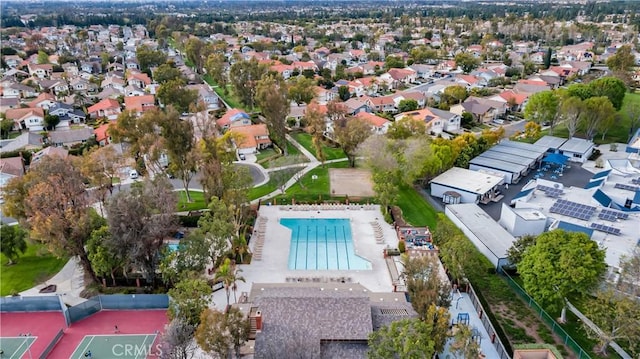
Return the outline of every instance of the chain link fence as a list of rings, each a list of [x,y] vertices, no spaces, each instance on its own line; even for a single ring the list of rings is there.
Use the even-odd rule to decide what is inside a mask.
[[[541,306],[531,297],[526,293],[522,287],[511,278],[508,274],[503,272],[502,274],[508,284],[527,304],[536,314],[540,318],[549,326],[554,334],[558,335],[564,344],[572,350],[576,355],[578,359],[592,359],[587,353],[547,312],[543,310]]]

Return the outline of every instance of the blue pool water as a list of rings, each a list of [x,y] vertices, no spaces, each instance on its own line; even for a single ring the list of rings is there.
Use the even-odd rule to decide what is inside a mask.
[[[171,252],[176,251],[178,250],[178,246],[180,245],[177,244],[169,244],[167,245],[169,249]]]
[[[288,263],[289,269],[296,270],[367,270],[372,269],[371,263],[355,254],[352,238],[349,219],[302,219],[282,218],[279,223],[292,230]]]

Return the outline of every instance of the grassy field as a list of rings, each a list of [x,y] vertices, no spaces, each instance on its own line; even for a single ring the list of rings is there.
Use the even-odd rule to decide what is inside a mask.
[[[289,178],[297,171],[302,169],[299,169],[286,169],[278,171],[271,172],[270,175],[272,176],[268,182],[260,186],[252,188],[249,193],[249,200],[253,200],[259,198],[268,194],[278,189],[277,185],[274,179],[274,173],[278,172],[282,172],[287,174]]]
[[[18,259],[16,264],[8,266],[8,260],[4,255],[0,254],[0,270],[2,274],[2,279],[0,282],[0,296],[10,295],[30,288],[49,279],[55,274],[64,266],[68,259],[59,259],[49,253],[43,244],[36,243],[29,243],[26,252]]]
[[[189,190],[189,194],[191,198],[191,202],[186,202],[186,194],[184,190],[180,190],[175,192],[178,197],[177,211],[181,212],[184,211],[188,211],[199,210],[207,208],[204,198],[204,192]]]
[[[315,149],[312,143],[312,139],[311,135],[303,132],[299,132],[291,134],[291,136],[316,157],[317,157]],[[343,149],[331,147],[324,144],[323,149],[326,159],[326,160],[330,160],[342,158],[346,158]]]
[[[404,220],[415,226],[427,226],[433,229],[437,226],[437,214],[435,210],[414,188],[408,186],[404,186],[399,189],[399,194],[397,204],[402,210]]]
[[[222,88],[217,85],[210,76],[207,74],[203,76],[203,80],[209,84],[214,90],[218,96],[232,108],[244,109],[238,97],[234,94],[230,85],[227,85],[227,92],[226,95]]]
[[[278,203],[291,203],[292,198],[298,203],[303,202],[314,202],[328,200],[337,200],[340,198],[331,197],[330,194],[329,168],[348,168],[348,161],[326,164],[325,167],[320,166],[315,168],[307,173],[296,183],[288,189],[284,195],[277,195]],[[314,175],[317,176],[317,180],[313,180]]]

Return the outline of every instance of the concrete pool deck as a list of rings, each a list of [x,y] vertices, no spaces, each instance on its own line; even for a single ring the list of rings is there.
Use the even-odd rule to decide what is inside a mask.
[[[267,223],[264,227],[264,239],[261,260],[253,260],[250,265],[237,265],[241,272],[238,274],[245,278],[245,282],[237,282],[236,296],[238,300],[243,292],[249,293],[253,283],[283,283],[295,281],[318,282],[324,282],[328,283],[344,281],[354,283],[359,283],[371,291],[378,292],[393,292],[393,287],[390,275],[383,254],[383,250],[388,247],[397,249],[398,241],[394,227],[385,222],[379,206],[361,206],[351,205],[349,209],[342,209],[346,206],[329,209],[301,210],[289,210],[290,206],[268,206],[262,205],[258,214]],[[368,260],[372,266],[372,270],[290,270],[288,264],[291,235],[291,230],[280,224],[280,218],[341,218],[350,219],[353,243],[356,254]],[[224,290],[219,290],[213,294],[214,306],[219,309],[223,309],[226,304],[226,294]],[[380,224],[385,243],[376,243],[374,227],[370,223],[376,221]],[[255,250],[257,231],[251,240],[249,245],[252,252]],[[235,303],[234,294],[231,293],[230,303]]]

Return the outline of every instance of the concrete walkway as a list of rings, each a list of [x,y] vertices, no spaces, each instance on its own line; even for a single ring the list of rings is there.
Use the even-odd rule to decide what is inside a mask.
[[[58,295],[62,296],[64,303],[72,306],[86,301],[86,299],[80,297],[80,293],[84,290],[85,286],[84,279],[84,271],[78,260],[75,257],[70,259],[60,271],[50,279],[30,289],[20,292],[20,296],[47,296]],[[56,285],[56,291],[53,293],[41,293],[38,291],[49,285]]]

